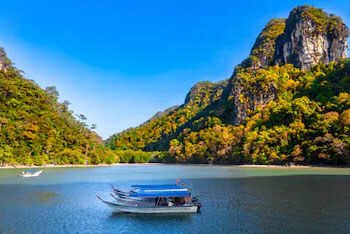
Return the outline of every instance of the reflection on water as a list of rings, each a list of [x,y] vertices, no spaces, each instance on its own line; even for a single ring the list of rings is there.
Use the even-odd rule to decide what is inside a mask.
[[[55,169],[45,170],[42,176],[25,180],[12,172],[15,176],[3,177],[0,181],[0,232],[31,233],[45,232],[50,233],[219,233],[247,232],[252,233],[298,233],[302,232],[315,233],[347,233],[350,227],[349,223],[350,211],[348,204],[350,197],[350,181],[349,170],[339,169],[284,170],[280,169],[253,169],[228,167],[184,166],[122,166],[103,168]],[[192,214],[112,214],[110,209],[96,198],[96,194],[108,199],[110,190],[109,183],[126,190],[130,184],[143,183],[172,183],[177,178],[184,178],[187,183],[192,184],[193,189],[203,205],[200,213]]]
[[[60,200],[57,199],[58,193],[54,192],[40,191],[27,191],[26,193],[25,200],[29,201],[30,202],[36,202],[46,204],[52,203],[50,204],[56,203]]]
[[[111,213],[110,217],[108,218],[113,219],[133,219],[138,220],[144,222],[157,220],[157,222],[174,221],[181,221],[191,219],[190,215],[191,216],[196,214],[191,213],[179,214],[145,214],[139,215],[141,214],[125,213]]]

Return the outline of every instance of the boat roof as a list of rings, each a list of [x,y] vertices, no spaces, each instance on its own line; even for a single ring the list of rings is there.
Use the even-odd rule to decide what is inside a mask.
[[[31,169],[29,170],[25,170],[25,172],[28,172],[33,173],[39,171],[38,169]]]
[[[130,197],[180,197],[189,196],[192,194],[186,189],[172,189],[168,190],[140,190],[139,192],[133,193],[130,194]]]
[[[169,189],[180,189],[189,188],[186,186],[179,186],[176,184],[160,184],[156,185],[131,185],[131,187],[135,189],[136,188],[138,188],[142,190],[151,190],[166,189],[164,190]]]

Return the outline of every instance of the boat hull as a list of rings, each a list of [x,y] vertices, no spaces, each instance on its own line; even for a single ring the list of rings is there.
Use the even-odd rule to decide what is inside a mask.
[[[26,177],[24,178],[29,177],[35,177],[39,176],[42,172],[42,170],[40,171],[38,171],[34,173],[30,174],[21,174],[21,177]]]
[[[194,206],[184,206],[164,207],[148,207],[130,206],[120,205],[109,202],[103,202],[108,205],[112,210],[115,213],[140,213],[147,214],[168,213],[197,213],[198,211],[198,207],[193,205]]]

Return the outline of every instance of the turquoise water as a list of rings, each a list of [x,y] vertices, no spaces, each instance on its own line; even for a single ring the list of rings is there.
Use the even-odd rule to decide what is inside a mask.
[[[218,166],[135,165],[123,165],[112,167],[78,168],[59,168],[45,169],[41,177],[27,178],[18,177],[22,169],[0,169],[0,233],[234,233],[296,233],[300,232],[315,233],[347,233],[350,229],[349,219],[350,215],[349,203],[350,199],[350,169],[312,168],[246,168]],[[201,212],[194,214],[151,215],[129,214],[113,214],[109,208],[97,199],[96,194],[109,200],[110,184],[126,190],[130,184],[151,183],[172,183],[179,178],[191,185],[203,205]]]

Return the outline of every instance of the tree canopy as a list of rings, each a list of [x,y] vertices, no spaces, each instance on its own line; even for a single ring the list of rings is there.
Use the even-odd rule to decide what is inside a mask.
[[[195,96],[186,99],[191,100],[176,110],[169,114],[139,127],[131,129],[114,136],[110,141],[109,146],[114,149],[128,149],[149,151],[159,150],[165,152],[157,156],[159,161],[172,162],[205,163],[209,162],[222,163],[229,163],[282,164],[292,162],[304,164],[314,163],[339,164],[350,164],[350,62],[349,58],[325,65],[321,63],[313,67],[309,72],[300,70],[289,64],[281,66],[276,65],[253,71],[248,68],[239,70],[239,82],[244,88],[240,98],[247,99],[253,94],[258,96],[271,92],[272,85],[276,89],[275,98],[267,104],[249,110],[249,115],[241,125],[232,126],[224,115],[210,109],[211,104],[216,103],[222,96],[224,89],[210,83],[202,84]],[[223,114],[229,107],[229,96],[226,103],[221,104]]]
[[[105,147],[103,141],[93,130],[95,126],[91,126],[91,130],[87,128],[86,119],[85,115],[79,115],[79,120],[75,119],[72,113],[68,108],[69,103],[67,100],[60,104],[57,100],[59,94],[55,87],[48,87],[44,90],[39,87],[35,82],[24,78],[19,70],[17,70],[10,62],[6,69],[0,69],[0,164],[25,164],[29,165],[56,164],[69,164],[106,163],[119,162],[119,157],[111,150]]]

